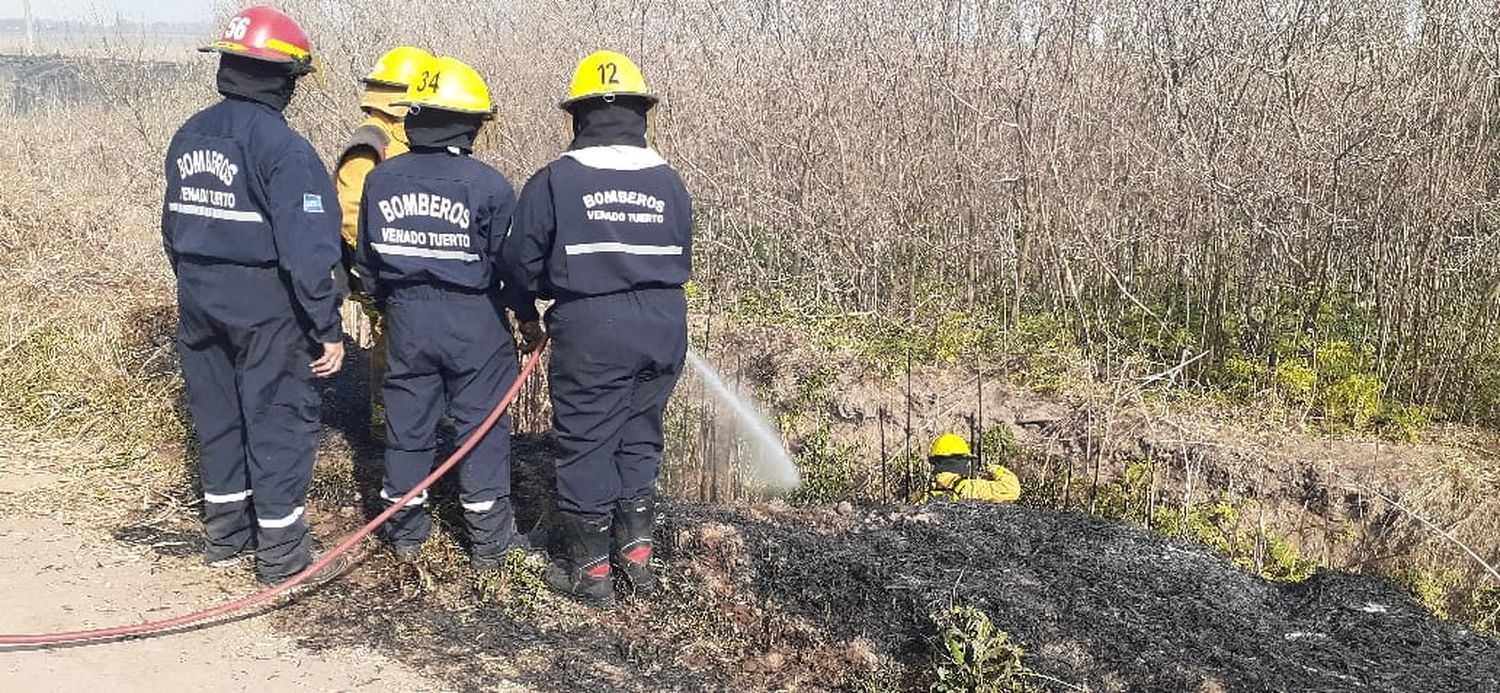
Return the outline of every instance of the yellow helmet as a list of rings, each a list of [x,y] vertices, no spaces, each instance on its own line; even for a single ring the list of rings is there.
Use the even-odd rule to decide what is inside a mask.
[[[397,104],[405,99],[410,84],[435,57],[421,49],[408,46],[400,46],[389,51],[379,58],[371,72],[361,80],[366,86],[360,105],[366,111],[380,111],[396,118],[405,117],[408,108]]]
[[[450,57],[442,57],[429,62],[413,79],[405,99],[397,103],[417,109],[432,109],[491,117],[494,112],[488,88],[479,73],[467,64]]]
[[[415,78],[435,57],[423,49],[410,46],[399,46],[383,54],[376,62],[370,73],[360,81],[366,84],[407,89]]]
[[[558,105],[565,108],[580,101],[592,98],[601,98],[612,100],[619,95],[630,95],[640,97],[653,104],[659,99],[649,92],[639,68],[625,55],[610,51],[598,51],[583,59],[575,70],[567,98]]]
[[[966,440],[957,434],[945,433],[934,441],[929,452],[929,457],[971,456],[972,452]]]

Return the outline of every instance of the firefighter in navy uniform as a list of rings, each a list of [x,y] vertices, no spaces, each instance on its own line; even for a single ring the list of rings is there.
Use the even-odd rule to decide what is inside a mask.
[[[489,92],[479,75],[466,64],[447,57],[435,60],[417,76],[407,101],[410,111],[405,124],[412,151],[378,165],[365,181],[356,265],[385,317],[389,364],[383,387],[387,425],[386,473],[381,494],[388,504],[399,500],[433,469],[437,426],[446,407],[461,440],[470,437],[518,377],[516,350],[507,318],[499,249],[516,203],[512,187],[499,172],[469,156],[479,129],[493,114]],[[473,450],[460,467],[461,502],[472,545],[472,565],[477,569],[497,568],[506,550],[523,545],[515,530],[510,494],[510,415],[504,416]],[[424,494],[390,519],[382,533],[402,560],[412,560],[431,533],[431,519],[420,506],[427,500]],[[521,320],[536,321],[536,309],[531,302],[511,301]]]
[[[408,108],[398,103],[406,99],[408,90],[418,73],[435,58],[422,49],[409,46],[398,46],[382,55],[367,76],[363,78],[364,92],[360,105],[367,117],[353,132],[338,158],[335,174],[335,186],[343,214],[344,268],[352,271],[360,212],[359,206],[366,178],[371,170],[384,160],[405,153],[409,148],[403,124]],[[345,303],[343,318],[347,330],[359,346],[370,350],[371,431],[377,438],[384,433],[383,404],[380,396],[386,361],[386,341],[370,305],[370,300],[357,276],[351,276],[350,297],[356,299]]]
[[[313,561],[304,502],[313,467],[319,420],[314,377],[329,378],[340,369],[343,357],[338,295],[331,275],[339,260],[339,210],[328,173],[307,141],[288,127],[282,113],[291,98],[298,78],[312,72],[309,40],[295,21],[273,8],[254,5],[231,19],[221,39],[201,50],[221,53],[217,82],[224,99],[191,117],[173,137],[165,160],[167,185],[162,224],[164,248],[177,279],[179,312],[178,350],[198,441],[204,497],[205,562],[225,566],[253,544],[259,579],[273,584],[300,572]],[[313,580],[336,576],[345,565],[335,561]]]
[[[690,199],[679,175],[646,143],[647,113],[656,104],[636,66],[626,56],[606,51],[591,55],[577,66],[568,98],[560,105],[572,116],[574,139],[568,151],[534,175],[523,190],[506,247],[506,261],[527,291],[555,302],[545,319],[554,347],[548,371],[559,456],[556,465],[560,556],[547,571],[545,580],[553,590],[596,605],[613,602],[612,561],[635,594],[652,593],[656,585],[650,564],[655,508],[654,492],[663,445],[663,412],[684,363],[687,344],[686,300],[682,287],[690,278],[692,211]],[[523,334],[534,335],[539,327],[523,324]]]

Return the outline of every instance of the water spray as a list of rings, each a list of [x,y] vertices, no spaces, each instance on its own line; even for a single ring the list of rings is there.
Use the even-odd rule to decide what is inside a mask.
[[[783,445],[781,438],[772,429],[764,416],[755,405],[752,399],[737,393],[727,385],[715,369],[690,349],[687,354],[687,363],[699,374],[718,400],[735,414],[736,427],[750,444],[753,450],[752,479],[769,488],[787,490],[796,489],[801,483],[799,471]]]

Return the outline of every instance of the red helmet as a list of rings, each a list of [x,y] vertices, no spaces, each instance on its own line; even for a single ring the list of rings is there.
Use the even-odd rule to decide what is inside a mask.
[[[311,45],[306,33],[296,21],[277,9],[262,4],[245,8],[229,21],[220,39],[198,50],[205,52],[216,52],[281,63],[295,63],[305,66],[310,72],[312,63]]]

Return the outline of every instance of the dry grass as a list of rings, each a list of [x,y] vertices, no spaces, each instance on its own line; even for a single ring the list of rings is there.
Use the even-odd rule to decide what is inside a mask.
[[[172,286],[159,241],[160,177],[155,161],[168,134],[166,123],[142,133],[134,116],[101,107],[0,117],[8,137],[0,145],[0,163],[8,173],[0,213],[0,325],[0,411],[11,426],[66,435],[83,435],[108,442],[130,457],[181,444],[185,433],[176,409],[177,375],[170,341]],[[70,124],[87,125],[88,136],[72,136]]]
[[[1500,151],[1482,124],[1493,116],[1491,17],[1477,6],[1462,9],[1473,22],[1430,16],[1419,40],[1408,39],[1388,4],[1312,2],[1301,16],[1258,17],[1253,3],[1225,3],[1203,15],[1172,16],[1161,2],[1085,3],[1042,13],[1022,2],[877,0],[859,3],[517,2],[502,11],[459,2],[288,0],[281,4],[306,21],[326,59],[325,84],[307,84],[290,113],[294,124],[331,156],[357,119],[355,78],[390,44],[413,43],[469,60],[490,78],[501,114],[479,154],[519,183],[566,144],[566,121],[554,105],[577,58],[600,46],[635,54],[665,101],[655,124],[656,143],[683,171],[700,205],[699,280],[715,298],[752,290],[804,311],[924,325],[955,309],[1014,325],[1031,310],[1050,311],[1088,340],[1121,324],[1181,321],[1216,355],[1266,348],[1283,324],[1317,330],[1321,313],[1355,310],[1369,319],[1354,329],[1379,350],[1382,374],[1416,399],[1451,401],[1474,388],[1477,367],[1496,355],[1500,266],[1487,261],[1496,241],[1489,164]],[[160,159],[174,127],[213,98],[210,60],[204,57],[179,74],[91,74],[92,104],[20,113],[0,111],[0,165],[7,173],[0,213],[0,416],[12,427],[104,441],[101,458],[176,472],[187,436],[170,338],[173,284],[159,246]],[[1488,531],[1492,518],[1472,518],[1473,498],[1454,496],[1450,511],[1459,533]],[[1102,386],[1135,376],[1122,361],[1100,373]],[[112,57],[157,57],[141,45],[121,42]],[[1464,473],[1475,494],[1494,491],[1494,478]],[[1415,543],[1423,552],[1442,552],[1435,540]],[[418,17],[394,30],[388,17]],[[863,451],[876,449],[867,423]]]

